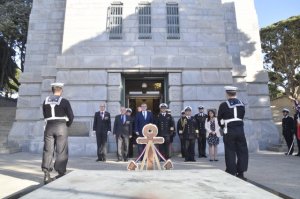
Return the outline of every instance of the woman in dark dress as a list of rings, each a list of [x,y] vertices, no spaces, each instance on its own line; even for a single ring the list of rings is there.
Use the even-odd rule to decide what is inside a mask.
[[[211,110],[209,110],[208,113],[208,117],[205,122],[205,126],[206,132],[207,142],[209,145],[209,151],[210,161],[218,161],[217,156],[217,149],[219,142],[220,133],[219,131],[220,127],[219,127],[217,119],[215,113],[215,111]]]

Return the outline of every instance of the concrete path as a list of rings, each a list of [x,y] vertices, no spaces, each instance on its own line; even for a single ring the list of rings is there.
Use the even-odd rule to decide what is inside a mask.
[[[249,169],[245,175],[251,182],[253,181],[266,188],[271,189],[286,195],[292,198],[300,198],[300,166],[300,157],[294,156],[286,156],[282,153],[269,152],[263,151],[254,154],[250,154]],[[10,196],[15,193],[24,191],[25,186],[30,188],[28,190],[36,188],[38,184],[42,185],[43,178],[43,174],[40,169],[41,159],[41,154],[22,153],[24,152],[7,155],[0,155],[0,181],[1,185],[0,198]],[[96,157],[70,157],[68,165],[68,171],[81,170],[126,170],[127,163],[121,162],[116,162],[115,154],[109,154],[108,161],[104,163],[102,162],[95,162]],[[172,158],[175,170],[215,169],[217,168],[223,170],[225,169],[224,156],[220,156],[218,162],[210,162],[205,158],[197,158],[197,162],[189,163],[185,163],[182,158],[178,157]],[[54,171],[52,176],[57,175]],[[14,183],[14,187],[10,185]]]

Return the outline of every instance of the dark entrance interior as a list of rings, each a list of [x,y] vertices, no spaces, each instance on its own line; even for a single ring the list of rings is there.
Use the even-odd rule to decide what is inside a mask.
[[[166,75],[162,74],[136,74],[132,75],[132,74],[128,75],[124,74],[123,76],[124,80],[125,96],[125,106],[130,107],[133,111],[133,115],[135,115],[137,111],[137,107],[139,107],[142,103],[146,103],[148,107],[148,110],[152,111],[155,116],[159,113],[159,104],[166,101],[166,95],[165,91],[166,85]]]

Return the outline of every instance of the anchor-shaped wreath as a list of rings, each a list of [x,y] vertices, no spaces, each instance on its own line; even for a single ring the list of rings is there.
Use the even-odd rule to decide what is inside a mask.
[[[132,161],[128,164],[127,169],[130,170],[144,170],[145,165],[147,162],[146,170],[151,170],[155,169],[155,164],[159,170],[161,170],[161,166],[157,155],[158,154],[162,160],[164,160],[163,168],[166,170],[172,169],[173,168],[173,164],[171,160],[170,159],[166,160],[161,154],[154,144],[160,144],[164,143],[164,138],[162,137],[156,137],[158,133],[158,129],[157,129],[156,125],[150,124],[148,124],[143,127],[142,133],[143,132],[144,137],[140,137],[136,140],[138,144],[146,144],[146,146],[143,151],[138,158],[134,161]],[[138,169],[138,165],[137,163],[141,158],[144,155],[141,165],[140,169]]]

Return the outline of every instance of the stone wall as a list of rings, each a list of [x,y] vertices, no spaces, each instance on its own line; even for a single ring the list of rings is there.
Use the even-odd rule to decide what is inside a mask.
[[[25,70],[20,79],[21,84],[19,94],[16,116],[16,120],[10,132],[9,137],[9,142],[18,142],[23,151],[41,151],[43,146],[43,126],[41,106],[45,96],[50,93],[49,85],[56,80],[56,57],[61,54],[62,41],[65,11],[65,1],[61,0],[39,0],[33,2],[33,7],[31,13],[28,34],[27,49],[25,66]]]
[[[20,98],[18,105],[16,120],[10,134],[10,140],[19,142],[23,149],[40,153],[42,148],[43,126],[41,110],[41,104],[50,91],[50,83],[60,81],[65,83],[64,96],[69,99],[74,110],[75,118],[75,126],[82,126],[82,134],[76,131],[70,138],[70,154],[94,155],[96,145],[92,127],[93,116],[100,102],[106,102],[113,119],[119,112],[122,100],[122,73],[136,73],[134,74],[146,73],[150,75],[154,73],[168,74],[168,102],[177,121],[184,106],[189,105],[193,107],[193,114],[197,113],[197,108],[200,104],[208,108],[218,108],[220,102],[225,100],[224,85],[235,85],[239,87],[239,97],[247,104],[246,127],[246,133],[250,151],[258,151],[258,146],[262,148],[276,140],[276,136],[272,138],[273,128],[267,85],[268,78],[262,68],[260,53],[257,19],[249,16],[256,16],[253,0],[178,0],[180,16],[180,40],[168,40],[166,32],[166,13],[165,0],[151,0],[152,22],[152,39],[138,39],[138,17],[136,11],[139,0],[123,0],[123,38],[119,40],[109,40],[107,28],[107,10],[112,1],[78,0],[43,0],[34,2],[30,23],[28,41],[28,51],[26,59],[26,68],[21,78]],[[109,136],[109,151],[113,153],[116,149],[114,136]],[[179,149],[177,137],[174,148]],[[222,153],[223,146],[219,144],[219,149]]]

